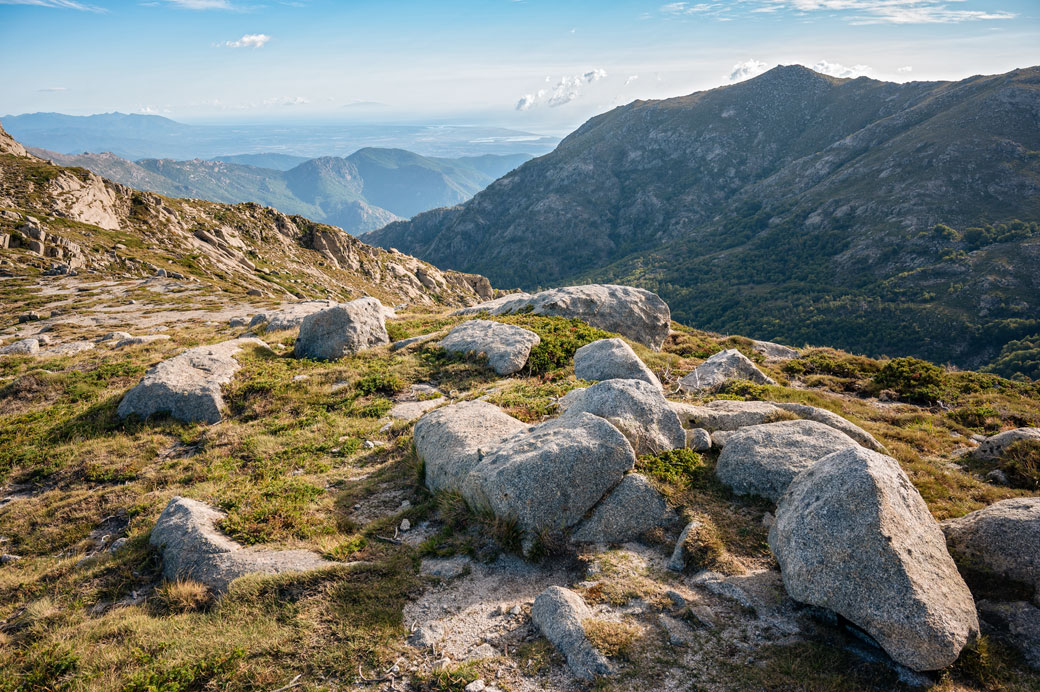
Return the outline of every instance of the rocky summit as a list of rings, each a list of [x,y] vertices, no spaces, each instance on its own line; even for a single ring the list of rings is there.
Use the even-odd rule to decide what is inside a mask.
[[[226,205],[138,192],[79,169],[44,162],[0,134],[0,499],[0,690],[548,690],[948,690],[1039,689],[1040,384],[903,357],[877,359],[825,347],[792,347],[683,325],[660,294],[616,282],[568,285],[531,293],[503,293],[481,276],[443,270],[399,252],[371,247],[339,230],[252,204]]]

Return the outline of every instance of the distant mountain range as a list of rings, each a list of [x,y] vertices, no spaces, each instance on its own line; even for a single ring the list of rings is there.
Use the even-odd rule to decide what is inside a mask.
[[[228,153],[268,155],[272,152],[309,159],[321,156],[345,156],[365,147],[406,149],[426,156],[450,157],[529,153],[536,155],[548,152],[559,142],[558,138],[498,127],[382,124],[349,122],[337,124],[305,122],[281,124],[188,125],[156,115],[110,113],[76,117],[55,112],[2,116],[5,128],[24,145],[64,153],[111,152],[130,161],[145,158],[202,159],[225,158]],[[261,160],[236,162],[262,166]]]
[[[357,234],[382,227],[388,223],[429,209],[462,203],[496,179],[530,158],[529,154],[489,155],[451,159],[426,157],[403,150],[366,148],[344,158],[324,157],[309,160],[280,154],[238,155],[209,160],[144,159],[134,162],[111,153],[68,155],[29,146],[33,154],[64,166],[77,166],[131,187],[175,197],[187,197],[227,203],[252,201],[271,206],[287,214],[298,214]]]
[[[742,83],[662,101],[637,101],[591,119],[545,156],[531,160],[461,206],[431,211],[366,235],[364,241],[416,255],[439,266],[484,274],[499,288],[530,288],[594,280],[637,284],[659,292],[680,321],[700,327],[796,344],[823,343],[867,354],[910,354],[969,367],[1014,362],[1018,345],[1040,340],[1040,67],[952,82],[887,83],[866,78],[836,79],[799,66],[782,66]]]

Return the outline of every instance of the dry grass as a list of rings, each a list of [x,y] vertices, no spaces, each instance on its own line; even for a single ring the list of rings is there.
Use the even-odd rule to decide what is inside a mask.
[[[213,595],[205,585],[186,579],[180,579],[162,584],[156,591],[156,599],[161,608],[170,613],[188,613],[203,610],[210,606],[213,602]]]

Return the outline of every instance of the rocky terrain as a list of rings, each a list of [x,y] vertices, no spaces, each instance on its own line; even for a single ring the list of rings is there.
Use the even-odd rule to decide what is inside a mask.
[[[366,235],[366,242],[407,252],[447,268],[479,272],[503,289],[605,281],[643,286],[660,294],[685,324],[787,343],[830,345],[873,355],[911,355],[970,368],[989,366],[1008,377],[1020,373],[1037,379],[1040,238],[1040,189],[1038,183],[1040,68],[950,82],[886,83],[866,78],[836,79],[799,66],[781,66],[746,82],[662,101],[637,101],[590,119],[549,154],[526,163],[462,206],[431,211]]]
[[[69,155],[32,147],[29,152],[59,165],[85,168],[110,180],[138,189],[176,197],[190,197],[225,203],[254,202],[336,226],[356,235],[429,209],[461,203],[505,173],[531,157],[524,155],[465,157],[453,159],[426,157],[398,149],[364,148],[346,157],[325,157],[305,159],[283,170],[235,160],[196,160],[144,159],[134,162],[109,153]]]
[[[642,288],[597,284],[496,296],[483,277],[441,271],[403,254],[369,248],[341,231],[252,205],[226,206],[138,193],[81,170],[60,168],[33,158],[10,138],[0,139],[0,206],[7,234],[0,287],[0,567],[0,690],[566,690],[1032,690],[1040,686],[1040,395],[1039,385],[902,358],[878,360],[825,348],[799,348],[696,330],[673,320],[668,303]],[[192,267],[176,263],[192,247]]]

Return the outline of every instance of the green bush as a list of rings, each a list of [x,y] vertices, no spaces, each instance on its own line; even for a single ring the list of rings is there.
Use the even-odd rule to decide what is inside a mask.
[[[639,470],[659,481],[681,487],[703,486],[710,471],[701,454],[688,449],[675,449],[655,455],[648,455],[638,458],[636,466]]]
[[[1013,487],[1021,488],[1032,491],[1040,490],[1040,440],[1020,440],[1006,447],[1001,463],[1001,467]]]
[[[872,382],[880,389],[890,389],[897,392],[901,400],[919,404],[932,404],[950,397],[948,389],[949,382],[945,370],[935,364],[912,357],[895,358],[886,363],[874,377]]]
[[[401,378],[395,374],[384,372],[376,372],[365,376],[358,380],[354,386],[355,390],[361,395],[368,395],[376,393],[391,395],[401,391],[405,385]]]
[[[841,354],[825,350],[813,350],[799,358],[788,361],[782,367],[783,371],[792,375],[800,375],[813,374],[855,379],[868,377],[878,372],[879,367],[877,362],[866,357]]]
[[[531,375],[542,375],[567,366],[572,362],[575,351],[579,348],[594,341],[615,336],[614,334],[590,326],[576,318],[549,317],[526,314],[516,314],[495,318],[499,321],[523,327],[536,333],[542,341],[531,350],[525,370]]]

